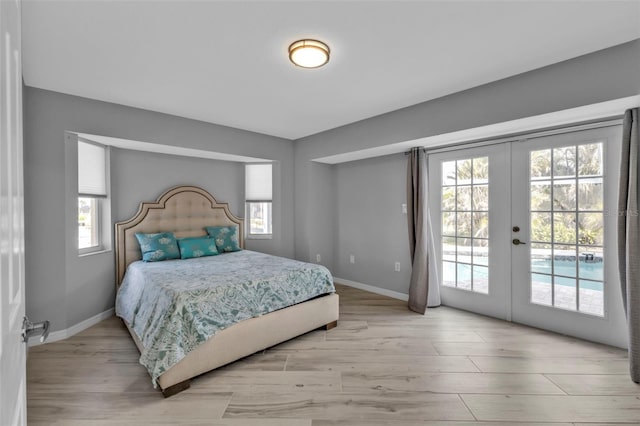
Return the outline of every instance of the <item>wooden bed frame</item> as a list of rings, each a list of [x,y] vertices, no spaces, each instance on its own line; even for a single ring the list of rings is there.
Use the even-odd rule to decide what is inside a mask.
[[[318,328],[331,329],[337,325],[338,315],[338,294],[330,294],[255,318],[243,321],[221,331],[191,352],[157,379],[164,396],[167,397],[189,388],[191,378]],[[119,288],[129,264],[141,258],[141,251],[134,233],[173,232],[179,238],[206,235],[205,226],[234,225],[239,226],[240,246],[244,249],[244,221],[231,213],[227,203],[218,203],[213,196],[203,189],[193,186],[180,186],[168,190],[154,202],[142,202],[137,213],[129,220],[115,223],[116,287]],[[126,321],[124,322],[141,353],[145,349],[139,338]]]

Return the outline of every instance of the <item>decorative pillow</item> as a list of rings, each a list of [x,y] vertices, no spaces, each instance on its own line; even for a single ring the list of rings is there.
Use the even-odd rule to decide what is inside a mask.
[[[180,258],[180,253],[176,239],[173,233],[168,232],[166,233],[160,233],[150,234],[136,233],[135,235],[140,245],[143,261],[148,262],[160,261]]]
[[[215,239],[215,243],[219,252],[229,252],[240,251],[241,249],[239,245],[238,226],[234,225],[235,226],[214,226],[206,227],[206,231],[211,238]]]
[[[194,237],[177,239],[180,252],[180,258],[185,259],[207,256],[219,255],[214,239],[207,236],[202,237]]]

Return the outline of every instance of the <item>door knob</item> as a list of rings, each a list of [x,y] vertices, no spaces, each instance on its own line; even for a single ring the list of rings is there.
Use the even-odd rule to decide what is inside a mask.
[[[512,240],[513,245],[522,245],[527,243],[523,242],[516,238]]]
[[[23,330],[22,337],[24,342],[28,343],[29,338],[40,335],[40,342],[43,343],[48,338],[50,325],[49,321],[45,321],[33,323],[25,316],[23,322]]]

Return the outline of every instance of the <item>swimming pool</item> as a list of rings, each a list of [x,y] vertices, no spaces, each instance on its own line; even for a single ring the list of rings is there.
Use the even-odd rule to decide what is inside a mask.
[[[593,262],[587,262],[579,259],[577,266],[575,260],[554,260],[553,271],[555,275],[555,285],[576,287],[576,279],[580,288],[603,291],[604,263],[600,257]],[[488,280],[488,267],[479,265],[475,266],[445,261],[443,267],[443,280],[445,285],[455,285],[457,268],[457,276],[458,286],[470,285],[473,271],[474,280]],[[548,257],[538,259],[532,259],[530,272],[532,282],[549,285],[552,283],[552,260]]]

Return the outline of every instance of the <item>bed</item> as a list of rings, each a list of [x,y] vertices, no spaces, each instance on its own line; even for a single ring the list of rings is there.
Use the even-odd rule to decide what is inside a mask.
[[[159,387],[166,398],[188,388],[191,378],[318,328],[330,329],[338,325],[338,297],[331,281],[330,287],[325,281],[332,278],[325,267],[245,250],[194,259],[141,262],[141,249],[135,234],[171,232],[178,238],[206,236],[205,228],[212,226],[237,226],[240,247],[244,249],[244,221],[230,213],[227,203],[219,203],[206,190],[193,186],[180,186],[168,190],[154,202],[142,202],[134,218],[115,224],[116,280],[117,291],[116,312],[123,320],[141,354],[141,362],[149,370],[153,383]],[[192,282],[185,279],[200,273]],[[196,330],[191,333],[181,333],[185,329]],[[161,313],[161,306],[169,313]]]

